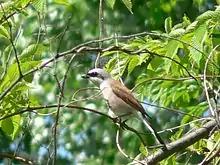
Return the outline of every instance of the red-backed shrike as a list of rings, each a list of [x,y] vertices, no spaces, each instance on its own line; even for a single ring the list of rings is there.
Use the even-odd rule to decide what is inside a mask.
[[[104,69],[96,68],[91,70],[85,75],[81,77],[85,78],[89,78],[95,85],[99,87],[102,93],[105,100],[106,100],[109,107],[109,111],[108,113],[111,117],[115,118],[116,117],[122,118],[134,115],[142,121],[153,134],[160,143],[165,146],[165,144],[154,128],[153,128],[149,122],[148,123],[147,117],[150,118],[150,117],[146,112],[143,107],[140,103],[134,96],[131,92],[131,91],[118,81],[113,79]]]

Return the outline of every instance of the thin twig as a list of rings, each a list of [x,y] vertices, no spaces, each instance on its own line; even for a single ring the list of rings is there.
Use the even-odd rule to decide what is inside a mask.
[[[86,91],[91,89],[94,90],[98,90],[98,93],[97,91],[98,95],[96,94],[95,93],[95,97],[93,93],[93,95],[83,99],[82,100],[86,99],[84,100],[86,100],[94,98],[98,97],[96,96],[100,96],[101,92],[100,94],[100,89],[96,87],[87,87],[85,88],[81,88],[74,92],[72,96],[72,99],[70,99],[78,102],[78,98],[77,101],[75,98],[77,94],[83,91]]]
[[[178,81],[183,82],[183,81],[192,79],[192,77],[181,77],[179,78],[175,77],[177,78],[169,77],[166,78],[162,77],[152,77],[148,78],[141,82],[136,84],[131,90],[132,91],[133,91],[137,88],[142,84],[147,82],[155,80],[170,81],[174,81],[174,82]],[[207,78],[220,78],[220,75],[206,75]],[[193,77],[203,79],[204,75],[196,75]]]
[[[9,20],[8,19],[16,14],[20,14],[16,12],[18,11],[14,12],[13,12],[7,16],[3,16],[3,17],[0,21],[0,26],[5,20]],[[22,10],[29,6],[33,0],[31,0],[22,8],[18,10]],[[1,1],[0,3],[2,3]]]
[[[201,165],[205,165],[209,163],[210,163],[210,161],[220,153],[220,149],[219,145],[220,143],[220,139],[218,139],[218,140],[215,145],[214,145],[212,149],[206,156],[201,163],[198,164]],[[216,153],[215,151],[214,153],[215,149],[217,149]]]
[[[57,111],[54,127],[54,151],[53,160],[52,164],[54,165],[56,164],[57,154],[57,129],[59,120],[60,108],[61,108],[60,106],[62,102],[62,99],[64,94],[65,84],[67,77],[69,71],[72,63],[76,55],[75,53],[71,58],[68,65],[67,69],[64,75],[62,83],[60,88],[58,102]],[[67,25],[61,37],[59,45],[57,49],[57,55],[58,55],[61,43],[65,34],[69,27],[71,19],[72,19],[72,15],[71,17],[69,17]]]
[[[176,113],[190,116],[195,118],[200,119],[200,117],[194,115],[181,111],[177,109],[170,108],[161,106],[154,104],[146,102],[141,101],[139,102],[150,106],[151,106],[163,109],[169,111]]]
[[[101,49],[96,47],[86,47],[86,45],[87,45],[100,42],[103,41],[111,40],[115,37],[110,37],[100,40],[94,40],[81,44],[80,44],[69,50],[64,52],[60,53],[54,57],[45,62],[38,67],[34,68],[31,70],[23,74],[22,78],[35,72],[42,69],[55,60],[61,58],[61,57],[76,53],[94,51],[99,52],[103,52],[101,53],[108,51],[119,50],[123,52],[127,53],[131,55],[133,54],[148,53],[159,56],[160,57],[167,58],[176,63],[180,65],[192,78],[196,80],[195,77],[190,74],[186,67],[181,64],[173,59],[162,55],[156,54],[147,50],[138,50],[134,51],[123,49],[119,47],[112,46],[105,48]],[[13,87],[20,81],[20,77],[19,77],[5,90],[2,92],[0,96],[0,100],[2,100]]]
[[[14,43],[13,38],[12,26],[11,25],[8,20],[9,19],[6,19],[4,8],[3,9],[2,3],[0,3],[2,11],[3,11],[3,17],[5,17],[5,21],[6,20],[9,27],[10,32],[9,35],[10,33],[10,38],[9,39],[11,43],[12,47],[14,51],[16,61],[19,73],[19,77],[22,77],[22,73],[19,58],[18,60],[18,55],[17,50]]]
[[[104,27],[104,7],[103,0],[99,0],[99,38],[100,40],[103,39]],[[101,52],[98,52],[95,62],[95,68],[97,68],[99,64],[100,60]],[[101,50],[102,46],[102,42],[99,42],[99,47]]]
[[[141,164],[144,165],[144,163],[132,157],[131,157],[124,152],[120,145],[119,136],[120,138],[120,133],[121,129],[120,124],[117,124],[118,128],[116,134],[116,145],[120,153],[127,158],[131,160]]]
[[[184,127],[193,123],[205,120],[212,120],[212,118],[208,118],[207,117],[203,118],[197,119],[187,123],[179,125],[180,126],[171,127],[173,128],[168,128],[158,132],[159,134],[165,132],[173,132],[173,130],[183,127]]]
[[[72,63],[76,55],[73,55],[69,62],[68,67],[65,73],[61,87],[61,91],[59,93],[58,105],[57,110],[56,118],[54,128],[54,154],[53,165],[57,164],[56,163],[57,151],[57,128],[59,120],[60,108],[61,108],[60,106],[62,101],[65,85],[65,84],[69,70]]]
[[[138,131],[133,128],[128,126],[124,121],[123,123],[121,123],[122,128],[124,128],[130,131],[135,133],[139,138],[143,144],[144,146],[148,146],[147,145],[142,137]]]
[[[25,164],[32,165],[34,165],[34,162],[33,161],[23,157],[19,155],[15,155],[11,154],[0,153],[0,158],[7,158],[19,161]]]
[[[203,80],[204,88],[205,92],[207,101],[209,105],[210,110],[212,114],[215,118],[218,126],[220,129],[220,124],[219,117],[217,111],[217,109],[213,109],[210,99],[207,86],[206,83],[207,85],[206,77],[206,73],[209,60],[214,53],[214,52],[220,45],[217,45],[210,53],[206,61],[204,69],[204,76],[203,78],[204,82]],[[216,105],[215,107],[217,107]]]
[[[7,115],[0,118],[0,121],[13,116],[20,115],[27,112],[32,112],[43,109],[57,108],[58,106],[58,105],[46,105],[44,106],[29,107],[25,107],[22,109],[17,111],[17,112],[10,114]],[[59,105],[61,108],[62,107],[72,109],[78,109],[87,111],[92,112],[101,116],[103,116],[108,118],[112,120],[113,120],[113,118],[104,113],[101,112],[93,109],[81,107],[82,106],[72,105],[66,105],[63,104]]]
[[[2,82],[5,77],[7,73],[9,64],[10,62],[12,51],[12,49],[10,48],[6,62],[4,66],[4,71],[2,75],[1,74],[0,82]],[[22,26],[20,26],[18,32],[17,31],[17,36],[15,38],[14,43],[16,46],[16,44],[21,33]]]

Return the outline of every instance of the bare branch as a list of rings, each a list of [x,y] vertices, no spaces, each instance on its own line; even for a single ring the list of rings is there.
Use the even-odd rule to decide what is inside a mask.
[[[23,157],[19,155],[15,155],[11,154],[0,153],[0,158],[7,158],[20,161],[21,162],[25,164],[32,165],[34,165],[34,162],[33,161]]]
[[[208,57],[206,61],[204,71],[204,75],[203,80],[205,81],[203,81],[206,97],[207,101],[209,105],[209,108],[212,114],[215,118],[217,122],[218,127],[220,128],[220,125],[219,116],[217,112],[217,104],[214,109],[213,106],[211,103],[209,95],[207,85],[205,84],[207,84],[206,80],[206,76],[207,66],[210,59],[213,54],[213,53],[220,45],[217,45],[211,52]]]
[[[12,47],[14,51],[16,61],[19,73],[19,77],[22,77],[22,73],[20,63],[18,57],[17,49],[16,48],[13,40],[13,36],[12,27],[5,15],[5,13],[4,9],[2,5],[2,3],[0,3],[2,11],[3,11],[3,16],[5,17],[5,21],[6,20],[9,27],[10,33],[10,38],[9,39],[11,43]]]
[[[99,39],[103,39],[104,27],[104,7],[103,0],[99,0]],[[102,53],[98,52],[95,63],[95,68],[97,68],[99,63],[99,61],[101,54]],[[101,50],[102,46],[102,42],[99,42],[99,47]]]
[[[141,82],[136,84],[133,88],[132,91],[133,91],[137,88],[142,84],[150,81],[156,80],[171,81],[178,82],[176,81],[180,82],[184,82],[183,81],[192,79],[192,77],[183,77],[179,78],[165,77],[167,78],[161,77],[151,77],[153,78],[149,78]],[[207,78],[220,78],[220,75],[206,75]],[[203,76],[205,75],[197,75],[193,77],[203,79]]]
[[[116,145],[121,154],[127,158],[131,160],[140,164],[144,165],[145,164],[140,161],[126,154],[121,147],[119,138],[120,136],[121,127],[120,123],[116,123],[118,127],[116,134]]]
[[[112,51],[116,50],[124,52],[130,55],[145,53],[148,53],[159,57],[166,58],[174,62],[182,67],[188,74],[191,77],[197,81],[197,80],[188,70],[188,69],[179,62],[169,57],[158,54],[150,51],[146,49],[144,49],[134,50],[136,51],[124,49],[120,47],[115,46],[111,46],[106,48],[101,49],[98,47],[86,47],[85,45],[96,43],[97,43],[104,40],[111,40],[113,39],[111,36],[110,38],[106,38],[102,40],[95,40],[81,44],[73,48],[72,49],[58,54],[54,57],[45,62],[38,67],[31,70],[25,73],[14,81],[9,87],[2,92],[0,96],[0,100],[2,100],[7,94],[10,90],[14,88],[19,81],[24,77],[28,75],[32,74],[37,71],[42,69],[55,60],[60,58],[64,56],[71,55],[76,53],[78,56],[78,53],[94,51],[92,52],[101,52],[103,53],[108,51]]]
[[[3,16],[3,17],[0,21],[0,26],[4,21],[8,20],[8,19],[16,14],[19,14],[17,11],[15,12],[10,13],[8,16]],[[30,0],[25,6],[18,10],[22,10],[29,6],[31,4],[32,0]],[[2,2],[1,1],[1,3],[2,3]]]
[[[210,151],[199,165],[205,165],[211,162],[212,158],[213,159],[220,154],[220,148],[219,143],[220,145],[220,138],[213,147],[211,151]],[[216,149],[216,153],[215,151]]]
[[[53,160],[52,164],[54,165],[56,164],[57,154],[57,129],[59,120],[60,108],[61,108],[60,106],[62,102],[63,95],[65,87],[65,84],[69,70],[74,59],[76,55],[75,53],[71,58],[68,65],[67,69],[64,75],[62,83],[60,88],[58,102],[56,117],[54,125],[54,153]],[[61,37],[59,45],[57,51],[57,56],[59,51],[61,43],[65,34],[69,27],[70,22],[72,18],[72,16],[70,16],[67,25]],[[60,84],[58,81],[58,86],[60,86]]]
[[[43,106],[29,107],[24,107],[24,109],[23,109],[11,114],[9,114],[0,118],[0,121],[13,116],[20,115],[27,112],[33,112],[33,113],[38,110],[44,109],[57,108],[59,106],[64,108],[73,109],[78,109],[87,111],[92,112],[101,116],[107,117],[108,118],[112,120],[114,119],[112,118],[106,114],[96,110],[88,108],[80,107],[82,106],[72,105],[74,104],[70,105],[66,105],[62,104],[60,105],[47,105]]]
[[[163,150],[158,151],[152,155],[148,156],[143,162],[153,165],[153,164],[157,164],[160,161],[168,157],[177,152],[181,151],[186,148],[198,141],[204,138],[205,138],[209,137],[209,133],[214,129],[216,130],[216,121],[213,120],[213,121],[208,122],[201,127],[188,134],[181,138],[171,143],[167,144],[167,151],[161,151]]]
[[[140,102],[142,101],[139,102],[150,106],[151,106],[163,109],[169,111],[180,114],[186,115],[199,119],[200,117],[194,115],[181,111],[177,109],[170,108],[162,106],[161,106],[154,104],[146,102],[142,102],[144,101]]]
[[[158,132],[159,134],[165,132],[173,132],[173,130],[183,127],[184,127],[191,124],[196,122],[200,122],[205,120],[209,121],[207,120],[212,120],[212,118],[206,117],[198,119],[197,119],[187,123],[183,124],[170,128],[168,128],[164,130]]]

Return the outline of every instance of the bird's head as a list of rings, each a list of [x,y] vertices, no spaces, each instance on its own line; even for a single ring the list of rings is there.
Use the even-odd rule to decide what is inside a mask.
[[[91,81],[97,86],[99,87],[100,85],[103,81],[108,79],[111,78],[110,74],[107,73],[104,69],[98,68],[93,68],[95,69],[91,69],[87,74],[82,76],[83,78],[87,78]]]

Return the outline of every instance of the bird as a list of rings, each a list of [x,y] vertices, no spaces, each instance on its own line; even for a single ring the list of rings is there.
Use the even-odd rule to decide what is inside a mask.
[[[135,116],[142,121],[155,137],[161,145],[166,146],[164,142],[148,120],[148,118],[150,119],[151,118],[140,103],[135,97],[130,90],[119,81],[112,78],[112,76],[107,72],[103,69],[99,68],[94,68],[90,70],[89,70],[87,74],[83,75],[82,78],[86,78],[88,79],[95,85],[99,88],[104,98],[107,102],[109,109],[108,114],[113,118],[126,118],[126,120],[131,116]]]

